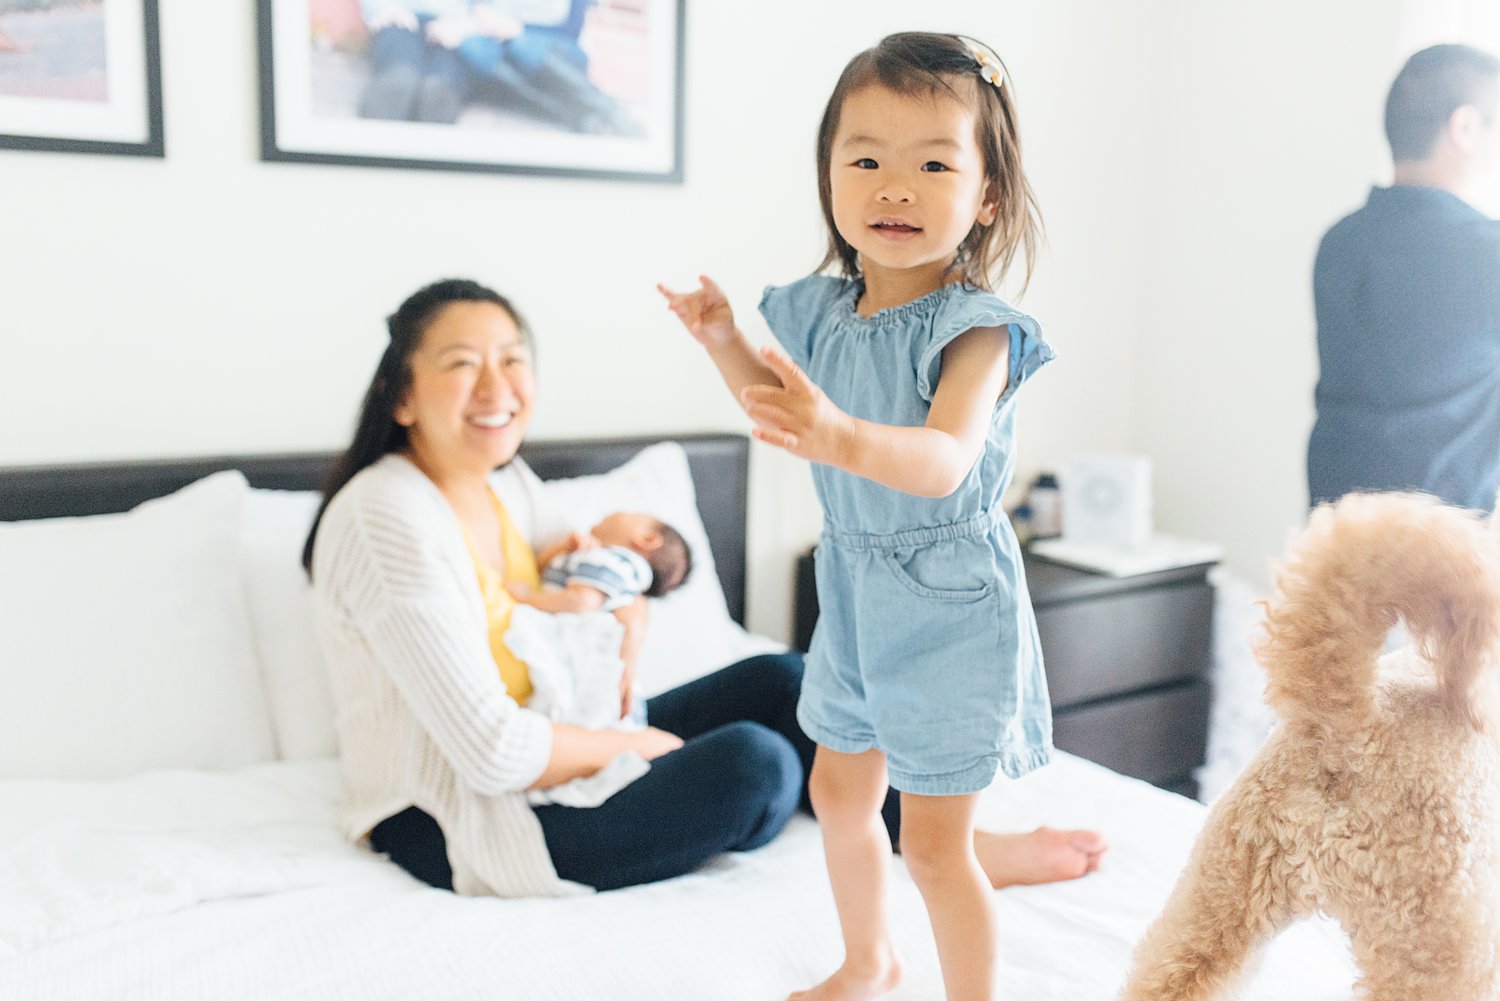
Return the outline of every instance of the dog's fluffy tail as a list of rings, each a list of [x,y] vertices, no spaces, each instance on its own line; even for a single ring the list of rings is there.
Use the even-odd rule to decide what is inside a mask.
[[[1363,727],[1374,711],[1376,663],[1390,629],[1400,620],[1436,673],[1441,699],[1453,718],[1484,729],[1477,691],[1481,669],[1493,658],[1500,635],[1500,568],[1495,555],[1497,543],[1475,514],[1444,506],[1431,497],[1413,494],[1356,494],[1314,510],[1307,531],[1277,574],[1277,592],[1267,605],[1267,630],[1258,652],[1268,675],[1267,699],[1283,721],[1308,721],[1333,736]]]

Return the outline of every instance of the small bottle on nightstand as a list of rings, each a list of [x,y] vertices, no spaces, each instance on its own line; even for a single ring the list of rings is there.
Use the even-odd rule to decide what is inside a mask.
[[[1052,472],[1042,472],[1034,481],[1028,491],[1025,503],[1030,510],[1030,537],[1035,540],[1059,536],[1062,530],[1061,517],[1062,510],[1061,495],[1057,478]]]
[[[1013,530],[1016,535],[1018,543],[1024,546],[1029,543],[1032,537],[1032,514],[1028,503],[1022,502],[1012,509],[1009,514]]]

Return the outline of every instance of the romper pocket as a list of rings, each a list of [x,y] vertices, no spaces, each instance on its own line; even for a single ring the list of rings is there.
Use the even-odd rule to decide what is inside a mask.
[[[989,597],[997,589],[997,582],[987,546],[981,546],[946,543],[897,553],[885,552],[880,555],[897,581],[918,597],[954,603],[974,603]]]

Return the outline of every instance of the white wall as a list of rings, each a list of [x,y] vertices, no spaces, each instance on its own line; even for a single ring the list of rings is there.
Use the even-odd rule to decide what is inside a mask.
[[[1142,98],[1161,44],[1143,5],[1091,0],[1001,5],[931,0],[917,18],[902,0],[689,4],[686,183],[674,186],[258,162],[256,69],[251,4],[161,0],[167,159],[0,152],[0,343],[0,465],[93,459],[335,448],[345,445],[358,397],[383,346],[382,318],[409,292],[439,275],[471,275],[514,296],[539,333],[542,392],[535,437],[746,428],[709,366],[668,317],[652,286],[712,272],[730,291],[748,331],[765,335],[754,309],[762,285],[798,278],[819,260],[822,244],[812,164],[812,134],[828,91],[846,59],[887,32],[915,27],[965,31],[991,42],[1008,60],[1018,86],[1027,154],[1051,238],[1025,306],[1041,318],[1063,359],[1029,388],[1022,418],[1022,462],[1028,469],[1078,448],[1132,446],[1138,320],[1141,315],[1152,111]],[[750,625],[775,636],[788,633],[791,557],[815,537],[819,518],[803,465],[757,447],[753,468]]]
[[[1363,203],[1372,184],[1390,182],[1381,123],[1385,94],[1407,52],[1401,49],[1401,0],[1275,0],[1235,5],[1176,0],[1160,9],[1163,53],[1154,84],[1161,112],[1153,153],[1152,221],[1142,245],[1148,265],[1138,348],[1143,359],[1134,440],[1154,458],[1158,523],[1177,532],[1224,542],[1231,567],[1257,583],[1269,580],[1267,559],[1283,550],[1289,532],[1301,523],[1306,507],[1305,447],[1313,416],[1312,397],[1317,371],[1310,273],[1318,241],[1328,226]]]
[[[1155,458],[1158,523],[1166,529],[1226,542],[1233,566],[1257,581],[1304,511],[1303,457],[1315,374],[1309,268],[1319,234],[1385,176],[1379,116],[1385,88],[1413,41],[1400,0],[1269,0],[1254,4],[1080,0],[999,4],[930,0],[917,18],[903,0],[769,1],[755,5],[689,4],[686,182],[682,186],[259,163],[252,5],[162,0],[167,160],[0,151],[0,465],[89,459],[335,448],[344,445],[358,397],[383,344],[382,317],[415,287],[441,275],[471,275],[515,296],[539,333],[542,391],[536,438],[746,428],[710,367],[657,302],[655,281],[686,282],[706,270],[726,285],[751,336],[766,336],[754,308],[761,286],[808,272],[823,249],[812,167],[812,134],[828,91],[846,59],[887,32],[915,27],[967,31],[1005,55],[1017,85],[1028,165],[1046,217],[1049,242],[1023,305],[1040,318],[1062,357],[1026,390],[1020,423],[1022,476],[1083,450],[1138,449]],[[750,624],[774,636],[789,632],[791,559],[816,536],[819,518],[804,465],[756,445],[752,484]]]

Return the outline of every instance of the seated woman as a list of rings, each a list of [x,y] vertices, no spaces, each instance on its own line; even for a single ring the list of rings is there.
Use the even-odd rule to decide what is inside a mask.
[[[428,883],[467,894],[558,895],[646,883],[690,872],[722,852],[754,849],[772,840],[799,806],[808,809],[806,782],[814,749],[794,720],[802,666],[797,654],[754,657],[649,700],[646,730],[590,730],[558,723],[524,707],[530,686],[527,669],[502,643],[514,604],[507,583],[537,584],[535,549],[563,538],[570,528],[547,498],[546,488],[517,456],[535,400],[529,330],[504,297],[471,281],[445,280],[415,292],[388,320],[390,339],[363,402],[353,443],[337,465],[304,550],[332,680],[345,778],[344,829]],[[977,855],[995,886],[1078,877],[1096,867],[1104,842],[1093,832],[1040,829],[1024,835],[977,834]],[[526,792],[589,776],[631,749],[652,763],[650,770],[597,807],[530,806]],[[623,622],[627,693],[646,624],[643,597],[613,613]],[[897,843],[898,797],[888,797],[885,818]]]

